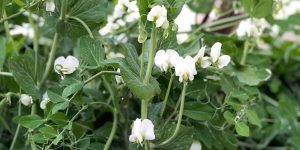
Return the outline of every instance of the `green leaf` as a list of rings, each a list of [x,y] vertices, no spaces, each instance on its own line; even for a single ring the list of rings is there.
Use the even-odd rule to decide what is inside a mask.
[[[260,127],[261,127],[261,122],[256,112],[250,109],[248,109],[245,111],[247,118],[248,118],[250,123],[254,125],[256,125]]]
[[[52,127],[48,125],[46,125],[46,126],[39,129],[39,133],[40,131],[44,136],[48,138],[52,138],[57,136],[57,131]]]
[[[181,125],[181,126],[180,130],[177,136],[171,141],[167,144],[161,147],[157,148],[159,150],[188,150],[192,144],[194,135],[193,128]],[[167,125],[164,127],[159,129],[159,131],[155,133],[157,139],[156,144],[160,143],[168,138],[174,133],[176,126],[177,125]]]
[[[235,124],[235,120],[234,122],[235,118],[234,115],[230,112],[229,111],[225,111],[223,115],[227,122],[231,124]]]
[[[87,25],[92,31],[96,29],[100,26],[101,23],[107,15],[108,11],[108,5],[107,0],[87,0],[89,1],[83,0],[68,0],[68,2],[66,8],[68,8],[66,14],[69,16],[77,17],[87,24]],[[61,5],[62,1],[55,1],[56,3],[56,8],[54,13],[52,13],[46,12],[46,29],[47,27],[51,28],[56,27],[58,33],[74,38],[75,37],[79,37],[83,35],[87,35],[88,34],[86,30],[83,26],[82,24],[75,20],[68,18],[64,20],[59,19],[59,17],[61,13]]]
[[[40,94],[38,86],[36,84],[34,76],[35,74],[34,62],[34,58],[28,53],[24,55],[21,55],[12,57],[9,61],[9,67],[16,81],[23,90],[31,96],[32,96],[35,98],[40,98]]]
[[[134,46],[127,44],[129,45],[123,45],[123,47],[127,52],[126,60],[124,61],[119,62],[120,65],[121,75],[124,81],[134,95],[138,97],[140,99],[150,99],[154,96],[160,93],[159,83],[152,77],[151,77],[149,82],[148,84],[144,84],[141,80],[139,74],[139,69],[138,56],[134,47]]]
[[[53,114],[59,111],[60,110],[65,110],[69,105],[69,101],[64,101],[66,102],[61,102],[57,103],[53,106],[52,111]]]
[[[79,49],[80,53],[80,57],[83,62],[88,64],[90,66],[98,66],[102,65],[103,59],[104,61],[105,53],[104,49],[101,44],[101,43],[95,40],[88,37],[83,37],[79,39],[77,43],[77,48]]]
[[[66,124],[68,121],[68,119],[65,113],[60,112],[56,112],[58,113],[53,114],[47,118],[57,124],[62,125]]]
[[[83,88],[84,84],[83,82],[77,82],[79,83],[75,83],[68,86],[64,89],[62,95],[63,97],[67,97],[79,91]]]
[[[42,118],[37,115],[26,115],[28,116],[24,116],[20,117],[18,123],[27,128],[34,129],[38,127],[44,123],[44,120]]]
[[[175,20],[177,16],[178,16],[181,11],[184,4],[185,4],[186,0],[167,0],[168,4],[167,6],[168,10],[168,20],[171,21]]]
[[[6,39],[4,37],[0,37],[0,72],[3,68],[3,67],[6,57]]]
[[[273,10],[273,0],[241,0],[241,2],[247,13],[249,13],[250,16],[257,18],[262,18],[267,16],[271,14]]]
[[[211,0],[190,0],[187,4],[189,7],[190,8],[194,11],[200,13],[206,13],[210,12],[213,6],[213,2],[215,1]]]
[[[202,121],[211,119],[214,113],[214,109],[208,105],[199,103],[200,102],[189,102],[185,104],[184,110],[183,114],[187,117],[192,119]]]
[[[49,100],[50,98],[51,102],[55,103],[64,102],[68,100],[64,98],[58,94],[53,92],[50,90],[48,90],[47,93],[49,97]]]
[[[235,125],[235,129],[236,131],[239,135],[248,137],[249,135],[249,131],[250,133],[249,127],[243,122],[236,122]]]
[[[270,74],[264,69],[258,69],[253,67],[247,66],[249,67],[245,67],[240,70],[239,69],[236,73],[236,75],[239,81],[245,84],[252,86],[258,85],[258,84],[266,79]]]

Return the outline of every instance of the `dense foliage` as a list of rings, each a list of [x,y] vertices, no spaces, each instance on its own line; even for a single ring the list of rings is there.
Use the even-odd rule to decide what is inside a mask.
[[[300,149],[300,83],[300,42],[299,37],[300,13],[295,12],[278,17],[286,5],[293,4],[293,0],[142,0],[135,1],[116,0],[0,0],[0,149],[117,149],[147,149],[188,150],[201,142],[202,149]],[[202,17],[196,16],[195,23],[190,31],[181,32],[175,20],[184,8],[188,8]],[[187,36],[180,42],[178,37],[183,34]]]

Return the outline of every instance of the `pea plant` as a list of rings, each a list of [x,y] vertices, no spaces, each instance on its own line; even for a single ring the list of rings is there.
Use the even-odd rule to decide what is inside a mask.
[[[0,7],[0,149],[34,149],[72,149],[102,150],[117,149],[173,150],[230,149],[300,149],[299,96],[300,84],[299,60],[300,52],[299,45],[300,3],[295,0],[151,0],[1,0]],[[182,30],[182,24],[194,20],[189,30]],[[183,14],[187,10],[191,13]]]

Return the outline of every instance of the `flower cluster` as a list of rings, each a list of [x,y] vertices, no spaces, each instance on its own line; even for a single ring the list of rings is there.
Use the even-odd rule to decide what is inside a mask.
[[[114,8],[114,10],[113,14],[108,16],[107,18],[107,22],[106,26],[105,26],[99,30],[99,33],[102,35],[106,35],[109,33],[119,29],[121,27],[122,27],[126,26],[126,23],[130,23],[135,21],[139,19],[139,11],[137,5],[137,1],[123,0],[118,0],[118,2]]]
[[[129,141],[132,142],[138,143],[142,145],[145,140],[154,140],[155,138],[154,130],[154,126],[151,120],[147,119],[141,119],[137,118],[133,123],[132,131],[130,136],[129,137]]]
[[[167,18],[167,9],[163,6],[154,6],[150,11],[147,16],[147,20],[150,21],[156,22],[155,23],[155,24],[157,28],[162,27],[163,29],[167,29],[169,26],[169,22]]]
[[[185,81],[192,81],[197,73],[196,66],[196,64],[199,64],[202,68],[206,68],[212,65],[218,67],[218,68],[222,68],[228,65],[231,59],[230,56],[226,55],[221,55],[221,48],[222,44],[220,42],[216,42],[211,48],[210,56],[205,56],[205,52],[206,46],[202,47],[194,57],[188,56],[184,58],[180,56],[179,55],[175,50],[161,50],[157,51],[157,52],[154,59],[155,61],[155,65],[163,72],[167,72],[170,68],[175,68],[175,76],[179,76],[179,80],[180,82]]]

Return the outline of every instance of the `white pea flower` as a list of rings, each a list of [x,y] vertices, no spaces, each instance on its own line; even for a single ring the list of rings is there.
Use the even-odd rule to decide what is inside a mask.
[[[41,109],[45,109],[47,104],[50,100],[48,96],[47,92],[45,92],[42,97],[42,101],[40,103],[40,107]]]
[[[164,51],[166,50],[161,50],[157,51],[156,55],[155,56],[154,61],[156,66],[159,67],[162,72],[167,72],[169,68],[175,67],[177,61],[179,57],[179,55],[175,50],[169,49],[168,50]]]
[[[118,84],[125,83],[122,77],[122,76],[119,75],[115,75],[115,79],[117,83]],[[120,72],[120,69],[118,67],[117,72],[121,73]]]
[[[193,141],[192,146],[191,144],[190,150],[201,150],[202,148],[201,143],[198,141]]]
[[[12,29],[10,30],[10,34],[13,36],[18,35],[22,35],[26,37],[30,37],[28,38],[33,39],[34,35],[34,30],[32,26],[28,23],[23,23],[20,25],[14,25]]]
[[[147,16],[147,20],[150,21],[154,21],[156,25],[157,29],[159,27],[161,27],[165,29],[169,27],[169,22],[167,18],[167,9],[163,6],[156,6],[154,7],[150,10],[150,11]]]
[[[182,82],[183,80],[186,81],[190,80],[191,82],[194,78],[194,74],[195,76],[197,73],[195,65],[195,60],[190,56],[186,56],[185,58],[179,57],[179,59],[177,61],[175,68],[175,75],[178,76],[179,76],[179,81]]]
[[[26,94],[21,94],[20,97],[20,101],[23,105],[28,106],[32,104],[33,102],[33,98],[30,96]]]
[[[66,58],[62,56],[60,57],[59,57],[55,60],[54,65],[55,72],[57,72],[59,74],[69,74],[73,73],[76,69],[77,68],[79,67],[79,60],[75,57],[71,56],[67,56],[67,58]]]
[[[196,63],[199,62],[202,68],[206,68],[210,66],[211,64],[210,59],[209,61],[209,57],[204,56],[205,52],[206,46],[203,46],[198,52],[196,56],[194,58]]]
[[[236,31],[238,37],[251,36],[256,37],[260,35],[261,33],[258,27],[251,19],[249,19],[241,21]]]
[[[142,145],[145,140],[154,140],[155,138],[154,130],[154,126],[151,120],[147,119],[136,119],[133,124],[131,135],[129,136],[129,140],[130,142],[134,142],[138,143]]]
[[[55,5],[54,0],[46,0],[46,11],[53,12],[55,12]]]
[[[212,60],[212,64],[213,62],[216,66],[217,65],[218,68],[222,68],[228,65],[231,59],[232,58],[228,55],[222,55],[221,57],[221,48],[222,44],[219,42],[217,42],[212,46],[210,55]]]

